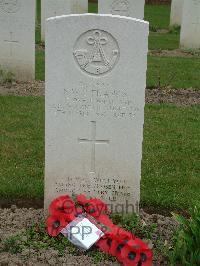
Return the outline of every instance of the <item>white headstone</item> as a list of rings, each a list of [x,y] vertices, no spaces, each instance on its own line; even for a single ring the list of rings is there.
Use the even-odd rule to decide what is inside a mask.
[[[88,13],[88,0],[71,0],[71,9],[73,14],[77,14]]]
[[[98,13],[101,14],[109,14],[125,16],[142,19],[144,18],[144,10],[145,0],[98,0]]]
[[[45,20],[48,18],[62,15],[66,15],[71,14],[71,0],[41,0],[41,40],[44,41],[45,39]]]
[[[144,114],[148,43],[148,22],[131,18],[108,15],[85,14],[83,15],[74,15],[52,18],[47,21],[46,44],[46,139],[45,204],[46,208],[52,199],[63,194],[76,194],[83,193],[87,195],[103,199],[114,208],[118,207],[117,211],[122,211],[122,205],[130,212],[137,211],[139,203]]]
[[[172,0],[171,7],[170,24],[171,26],[175,25],[179,25],[180,26],[182,21],[182,17],[183,7],[184,0]]]
[[[17,80],[31,80],[35,78],[35,0],[0,0],[0,68],[2,68],[12,72]]]
[[[182,48],[195,49],[199,49],[200,47],[200,0],[185,0],[184,2],[182,24],[181,29],[180,44]]]

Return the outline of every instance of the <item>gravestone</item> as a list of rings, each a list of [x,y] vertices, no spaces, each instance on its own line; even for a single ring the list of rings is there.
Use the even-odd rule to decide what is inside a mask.
[[[189,1],[184,1],[183,12],[182,24],[181,28],[180,43],[181,48],[194,49],[199,49],[200,47],[200,0],[191,0]]]
[[[88,13],[88,0],[71,0],[71,13],[76,14]]]
[[[71,13],[71,0],[41,0],[41,40],[44,41],[45,39],[45,20],[48,18],[63,15],[67,15]]]
[[[35,0],[0,0],[0,68],[12,72],[17,80],[30,80],[34,79],[35,75]]]
[[[101,14],[108,14],[132,17],[140,19],[143,19],[144,17],[144,10],[145,0],[98,0],[98,13]]]
[[[176,25],[180,26],[182,21],[182,17],[183,7],[184,0],[172,0],[171,7],[170,24],[171,26]]]
[[[72,195],[82,193],[86,195],[100,198],[106,201],[114,211],[129,212],[138,211],[140,192],[140,184],[144,114],[146,78],[148,42],[148,23],[137,19],[108,15],[84,14],[65,16],[48,19],[46,37],[46,132],[45,203],[46,208],[52,199],[63,194],[68,194]],[[125,38],[123,32],[127,33]]]

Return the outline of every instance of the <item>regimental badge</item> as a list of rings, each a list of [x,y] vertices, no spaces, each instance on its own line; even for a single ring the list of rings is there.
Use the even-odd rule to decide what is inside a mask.
[[[74,56],[76,61],[82,70],[86,72],[93,75],[99,75],[104,74],[112,70],[118,61],[119,59],[120,53],[118,44],[114,37],[109,33],[105,31],[94,29],[96,30],[91,30],[84,33],[79,37],[75,44],[74,49]]]

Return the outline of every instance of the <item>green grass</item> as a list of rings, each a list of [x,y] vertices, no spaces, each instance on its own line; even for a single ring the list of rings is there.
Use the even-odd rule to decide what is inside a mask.
[[[170,16],[170,5],[145,5],[145,20],[149,21],[150,23],[150,28],[153,29],[167,29],[169,28]]]
[[[151,205],[166,208],[186,208],[189,206],[193,207],[194,203],[198,201],[200,202],[200,180],[199,176],[200,166],[199,156],[200,120],[200,106],[183,108],[173,106],[161,105],[147,105],[146,110],[145,117],[143,158],[142,167],[142,187],[141,189],[142,203],[146,205]]]
[[[0,176],[1,183],[0,190],[0,194],[2,198],[14,197],[42,197],[43,193],[43,183],[44,149],[44,98],[28,97],[13,97],[9,96],[7,97],[0,97],[0,112],[1,116],[0,125]]]
[[[89,13],[98,13],[98,5],[94,3],[89,3]]]
[[[200,200],[200,181],[198,172],[200,167],[198,159],[199,152],[198,148],[200,131],[200,106],[195,107],[181,108],[164,105],[147,105],[145,112],[145,120],[144,141],[142,171],[142,203],[146,205],[158,206],[168,208],[187,208],[193,205],[195,201]],[[43,198],[43,192],[44,145],[44,99],[41,97],[20,97],[2,96],[0,99],[0,111],[1,115],[0,126],[1,146],[0,175],[1,184],[0,189],[0,198]]]
[[[161,87],[170,86],[174,88],[200,88],[200,59],[196,58],[187,58],[165,57],[161,57],[149,56],[148,59],[147,83],[148,87],[157,87],[159,84],[159,79],[160,81]]]
[[[179,48],[179,44],[180,36],[179,34],[171,33],[164,33],[150,32],[149,37],[149,49],[152,50],[172,50],[177,49]]]
[[[36,40],[36,44],[39,44],[41,41],[41,29],[40,31],[41,27],[41,3],[40,1],[42,0],[37,0],[36,5],[37,14],[36,15],[36,30],[35,34]]]
[[[40,50],[36,51],[36,69],[35,76],[37,80],[44,80],[45,74],[45,55],[44,51]]]

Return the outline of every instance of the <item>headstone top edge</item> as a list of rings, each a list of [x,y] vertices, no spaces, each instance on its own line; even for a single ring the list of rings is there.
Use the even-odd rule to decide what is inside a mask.
[[[130,17],[117,15],[107,14],[97,14],[86,13],[82,14],[77,14],[63,15],[59,16],[51,17],[47,19],[46,18],[46,23],[56,20],[59,20],[64,18],[81,17],[99,17],[114,18],[118,18],[128,21],[128,20],[136,22],[141,22],[139,23],[145,24],[149,26],[149,22],[141,19]]]

